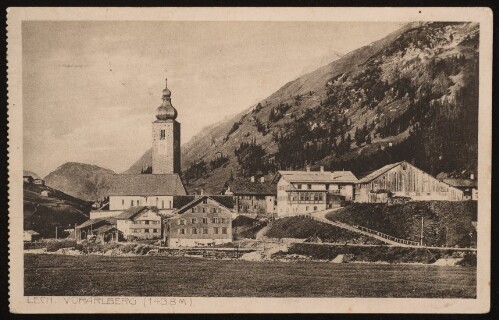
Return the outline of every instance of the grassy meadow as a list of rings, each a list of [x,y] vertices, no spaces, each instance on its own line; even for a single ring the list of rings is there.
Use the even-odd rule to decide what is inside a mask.
[[[33,295],[50,295],[54,296],[69,295],[155,296],[242,297],[413,297],[436,298],[476,298],[476,269],[471,267],[448,267],[425,265],[336,264],[320,262],[257,262],[233,260],[216,260],[182,257],[143,256],[135,257],[79,256],[25,254],[24,266],[25,270],[24,294],[28,296]]]

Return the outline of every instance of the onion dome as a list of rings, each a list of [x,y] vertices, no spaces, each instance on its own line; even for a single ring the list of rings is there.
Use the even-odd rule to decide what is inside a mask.
[[[157,119],[162,121],[167,120],[175,120],[177,116],[177,112],[175,108],[172,106],[171,101],[171,92],[167,87],[167,83],[163,91],[162,98],[163,102],[162,103],[156,110],[156,117]]]

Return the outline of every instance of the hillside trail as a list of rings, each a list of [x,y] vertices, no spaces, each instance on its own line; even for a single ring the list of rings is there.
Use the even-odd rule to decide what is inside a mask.
[[[341,208],[336,208],[334,209],[330,209],[322,211],[315,212],[310,214],[311,217],[316,220],[325,223],[347,230],[353,232],[373,238],[381,241],[389,245],[405,247],[410,247],[410,245],[405,244],[390,240],[383,237],[377,234],[358,229],[351,225],[342,222],[336,221],[332,221],[326,218],[326,214],[339,210]]]
[[[255,238],[256,236],[256,240],[262,240],[265,236],[267,232],[270,228],[270,225],[267,225],[261,229],[257,232]]]

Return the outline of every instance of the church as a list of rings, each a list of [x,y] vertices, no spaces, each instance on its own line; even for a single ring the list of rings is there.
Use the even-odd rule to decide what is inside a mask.
[[[184,195],[188,194],[180,178],[180,158],[181,154],[180,145],[180,123],[176,121],[177,115],[177,111],[173,106],[171,102],[171,91],[168,89],[167,78],[165,88],[162,93],[162,103],[156,110],[156,120],[152,122],[152,173],[148,174],[118,174],[113,177],[108,195],[109,197],[109,211],[124,210],[134,206],[154,206],[161,210],[173,210],[173,196]]]

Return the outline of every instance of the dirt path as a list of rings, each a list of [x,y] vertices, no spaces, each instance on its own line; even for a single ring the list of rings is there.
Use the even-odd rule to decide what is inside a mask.
[[[256,240],[260,240],[264,238],[267,232],[270,228],[270,225],[268,225],[259,230],[256,234]]]

